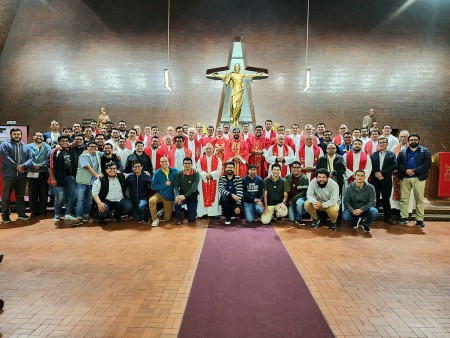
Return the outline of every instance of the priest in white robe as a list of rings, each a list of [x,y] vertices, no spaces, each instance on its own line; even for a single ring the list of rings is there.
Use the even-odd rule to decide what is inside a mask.
[[[199,192],[197,208],[197,215],[202,216],[218,217],[222,214],[218,188],[218,184],[222,171],[222,162],[220,158],[213,154],[214,148],[209,142],[204,146],[203,151],[206,153],[200,157],[197,163],[197,170],[199,173],[201,178],[198,189]]]

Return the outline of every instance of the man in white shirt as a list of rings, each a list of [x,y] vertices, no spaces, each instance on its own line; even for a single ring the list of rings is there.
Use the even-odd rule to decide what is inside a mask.
[[[120,138],[118,142],[118,146],[119,146],[115,152],[115,154],[119,157],[122,164],[123,168],[125,168],[127,161],[128,156],[132,153],[130,149],[126,148],[126,141],[124,138]]]
[[[391,126],[387,124],[383,126],[383,136],[388,139],[388,148],[387,150],[393,151],[399,143],[399,139],[393,135],[391,134],[392,130]]]

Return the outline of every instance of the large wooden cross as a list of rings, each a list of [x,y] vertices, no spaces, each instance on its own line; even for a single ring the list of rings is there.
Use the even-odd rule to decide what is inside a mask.
[[[227,66],[209,69],[206,72],[206,77],[210,79],[224,81],[224,83],[216,126],[219,126],[221,122],[232,122],[234,126],[247,122],[256,125],[256,121],[250,85],[251,80],[256,80],[268,78],[268,70],[263,68],[244,66],[247,64],[244,49],[243,36],[236,36],[232,39],[228,62]],[[240,109],[240,115],[236,118],[233,113],[237,111],[232,109]]]

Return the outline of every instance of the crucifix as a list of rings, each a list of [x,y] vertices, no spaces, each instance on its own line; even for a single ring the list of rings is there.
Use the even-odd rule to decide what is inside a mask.
[[[230,52],[227,66],[223,67],[208,69],[206,72],[206,78],[216,80],[222,80],[224,83],[218,117],[217,126],[219,126],[221,121],[226,122],[230,121],[233,126],[239,126],[239,122],[251,122],[254,126],[256,122],[250,86],[250,82],[254,79],[256,80],[268,78],[268,69],[246,66],[243,39],[241,36],[237,36],[232,39]],[[230,71],[232,66],[235,71]],[[240,71],[244,68],[244,72]]]

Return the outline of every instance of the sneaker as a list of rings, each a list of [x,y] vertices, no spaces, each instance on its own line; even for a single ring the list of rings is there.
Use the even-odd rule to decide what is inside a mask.
[[[363,224],[364,232],[369,233],[371,233],[370,227],[364,223]]]
[[[331,223],[329,228],[331,229],[329,230],[336,231],[338,228],[337,224],[336,222],[332,222],[334,223]]]
[[[69,215],[66,214],[64,218],[66,221],[74,221],[78,219],[74,217],[69,214]]]
[[[32,218],[25,214],[22,215],[20,215],[19,214],[18,219],[23,220],[29,220]]]
[[[419,228],[424,228],[425,227],[425,223],[422,221],[416,221],[416,226],[421,227]]]
[[[54,222],[59,222],[61,220],[60,216],[56,216],[56,214],[53,219]]]
[[[319,227],[318,226],[320,222],[320,218],[317,219],[312,221],[311,226],[313,228]]]
[[[362,220],[362,219],[363,218],[359,217],[356,223],[353,223],[353,229],[357,229],[358,228],[360,223]]]
[[[182,225],[183,223],[183,221],[181,220],[177,220],[176,225]]]
[[[158,217],[162,217],[164,213],[164,209],[162,209],[158,211],[157,214]]]
[[[88,215],[86,215],[81,219],[85,222],[92,222],[95,220],[93,219]]]
[[[225,221],[225,225],[230,225],[232,223],[229,221]]]
[[[398,224],[400,224],[405,225],[409,223],[409,220],[406,218],[400,218],[398,222]]]
[[[294,223],[299,226],[303,226],[307,225],[302,221],[304,220],[299,219],[297,220],[295,220]]]
[[[2,217],[2,223],[10,223],[12,222],[8,215],[3,214]]]
[[[159,224],[159,220],[156,220],[152,222],[151,226],[153,227],[157,227]]]

